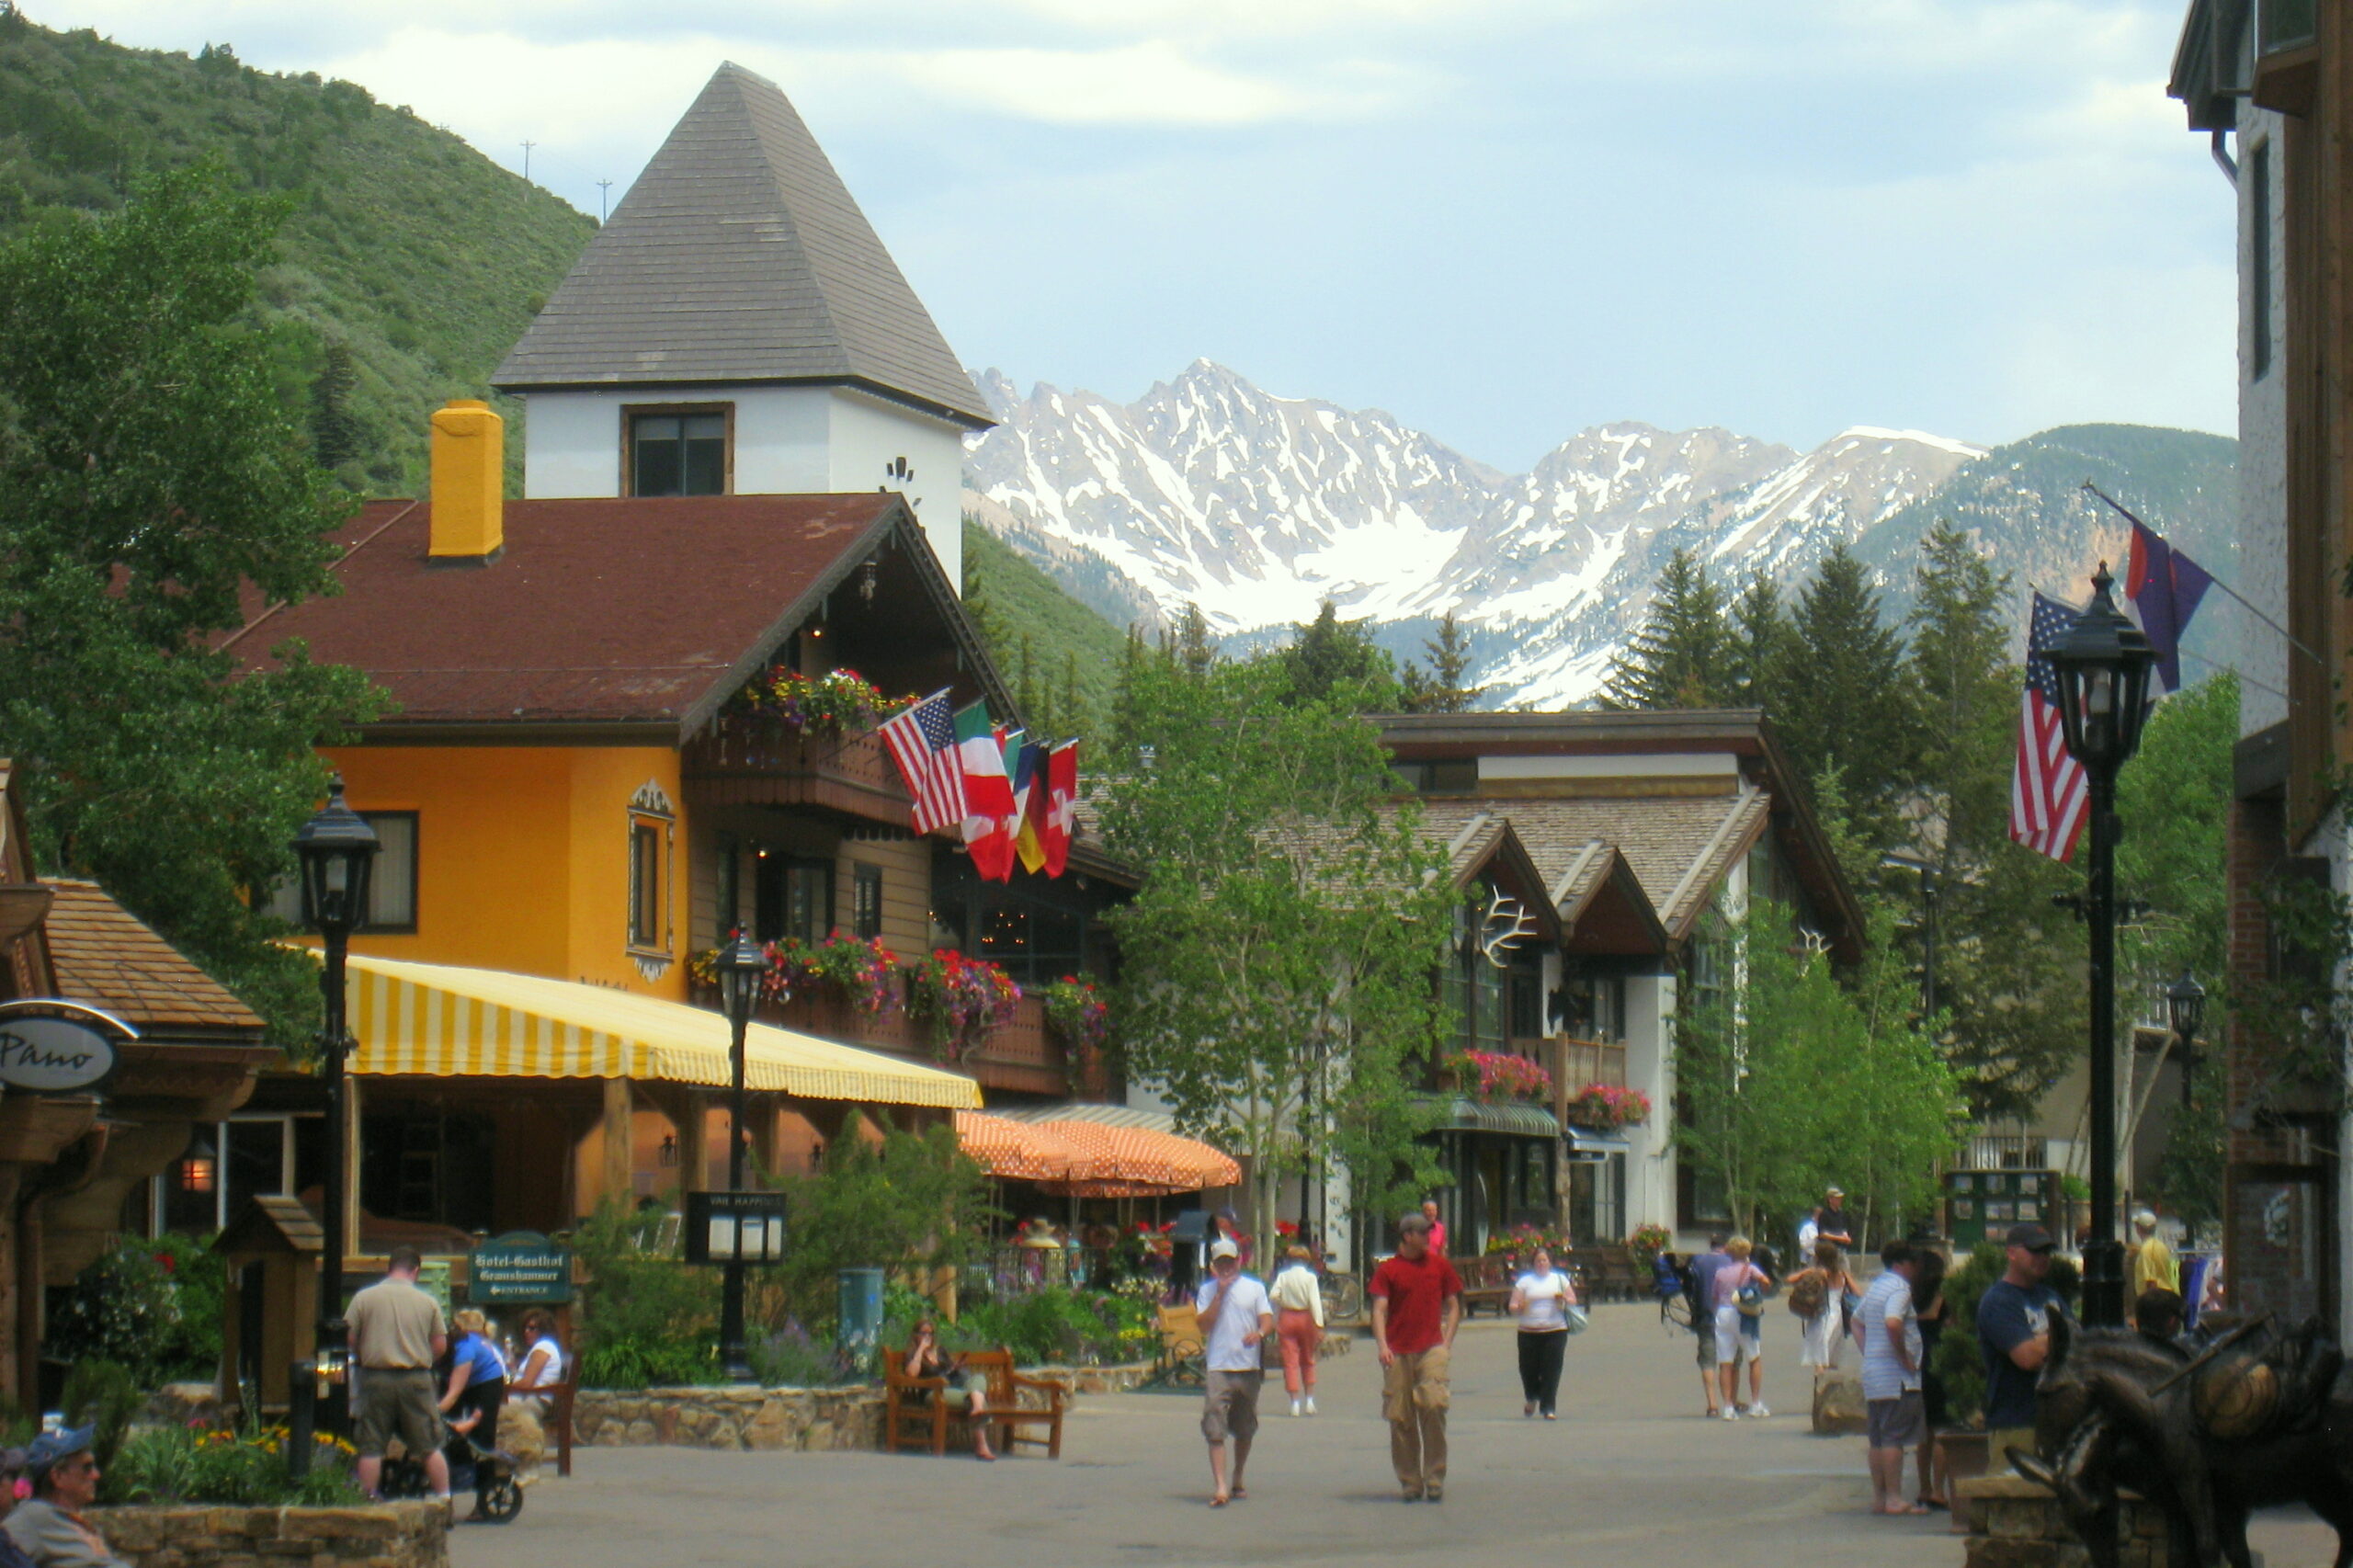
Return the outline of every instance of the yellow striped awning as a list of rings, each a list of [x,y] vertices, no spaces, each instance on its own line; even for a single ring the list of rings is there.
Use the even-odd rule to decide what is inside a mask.
[[[634,1078],[726,1087],[731,1083],[731,1034],[726,1017],[713,1010],[578,983],[464,967],[418,963],[353,954],[349,957],[347,1020],[358,1042],[347,1070],[361,1074],[573,1078]],[[981,1108],[980,1087],[972,1077],[756,1021],[746,1038],[746,1087],[817,1098],[965,1109]]]

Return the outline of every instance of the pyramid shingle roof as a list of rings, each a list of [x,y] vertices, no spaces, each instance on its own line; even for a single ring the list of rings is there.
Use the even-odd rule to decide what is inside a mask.
[[[796,381],[860,383],[940,412],[976,429],[995,423],[977,390],[800,116],[776,84],[730,62],[716,73],[493,378],[502,390]]]

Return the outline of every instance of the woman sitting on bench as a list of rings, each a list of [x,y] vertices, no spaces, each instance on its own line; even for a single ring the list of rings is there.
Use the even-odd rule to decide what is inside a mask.
[[[904,1364],[904,1374],[911,1378],[944,1378],[949,1392],[962,1398],[972,1430],[975,1458],[993,1462],[996,1458],[987,1442],[988,1428],[985,1380],[972,1380],[964,1369],[964,1354],[945,1355],[937,1344],[935,1324],[926,1318],[917,1323]],[[932,1391],[920,1391],[927,1400]]]

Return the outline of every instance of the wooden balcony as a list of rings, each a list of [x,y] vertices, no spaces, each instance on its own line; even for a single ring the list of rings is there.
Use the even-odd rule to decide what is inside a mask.
[[[701,805],[756,805],[815,807],[903,828],[911,824],[912,801],[881,738],[871,731],[842,737],[805,735],[763,715],[723,715],[685,746],[681,778],[689,799]]]
[[[1068,1097],[1102,1093],[1098,1073],[1079,1062],[1076,1073],[1062,1039],[1046,1025],[1042,998],[1026,994],[1017,1003],[1013,1021],[989,1034],[979,1048],[950,1062],[936,1054],[926,1026],[909,1017],[903,1005],[868,1015],[833,995],[816,992],[779,1003],[762,1003],[755,1015],[758,1021],[879,1051],[925,1062],[970,1074],[984,1088]],[[694,1000],[706,1006],[716,1006],[716,994],[698,985]]]
[[[1627,1049],[1624,1044],[1586,1040],[1563,1036],[1556,1042],[1559,1053],[1555,1080],[1564,1095],[1574,1095],[1591,1083],[1621,1087],[1627,1085]]]

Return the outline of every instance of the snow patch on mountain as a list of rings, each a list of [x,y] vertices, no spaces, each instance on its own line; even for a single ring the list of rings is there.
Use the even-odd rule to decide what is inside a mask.
[[[1578,432],[1521,475],[1505,475],[1379,412],[1272,395],[1227,369],[1201,359],[1130,404],[1040,384],[1025,396],[996,370],[975,377],[1001,424],[971,444],[966,479],[972,510],[1002,533],[1063,541],[1111,562],[1166,617],[1195,602],[1221,632],[1242,633],[1311,619],[1327,597],[1347,617],[1402,622],[1455,613],[1469,628],[1490,703],[1558,708],[1591,699],[1645,610],[1659,569],[1674,548],[1690,547],[1731,589],[1758,570],[1793,584],[1829,549],[1933,490],[1984,448],[1930,434],[1857,426],[1807,454],[1718,428],[1672,432],[1629,421]]]

